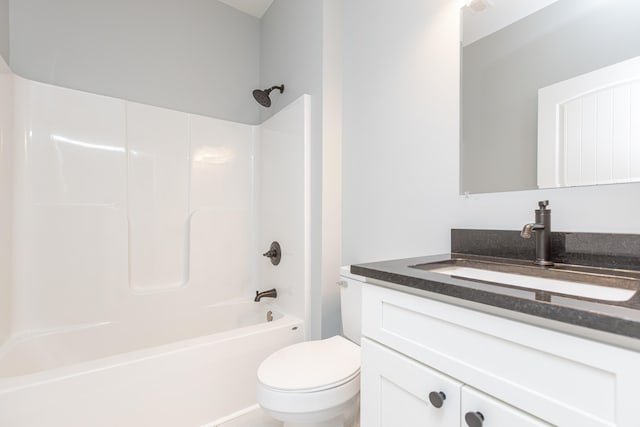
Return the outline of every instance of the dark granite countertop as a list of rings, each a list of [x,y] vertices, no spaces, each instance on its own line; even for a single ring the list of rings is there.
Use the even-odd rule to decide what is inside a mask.
[[[384,261],[351,266],[351,273],[369,278],[373,284],[443,301],[537,325],[640,351],[640,291],[630,300],[624,303],[618,303],[564,295],[545,294],[545,298],[541,300],[539,292],[487,282],[465,279],[411,267],[416,265],[448,260],[452,258],[451,254]]]

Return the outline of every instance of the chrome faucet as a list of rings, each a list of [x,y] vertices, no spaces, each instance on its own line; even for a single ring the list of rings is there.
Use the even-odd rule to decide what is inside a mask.
[[[254,299],[255,302],[259,302],[262,298],[267,297],[276,298],[277,296],[277,292],[275,288],[261,292],[256,291],[256,295]]]
[[[534,262],[536,265],[543,266],[551,266],[554,264],[551,260],[551,210],[547,209],[549,202],[547,200],[538,202],[539,208],[535,210],[535,222],[531,223],[525,224],[520,234],[522,238],[529,239],[532,232],[535,232],[536,242],[536,258]]]

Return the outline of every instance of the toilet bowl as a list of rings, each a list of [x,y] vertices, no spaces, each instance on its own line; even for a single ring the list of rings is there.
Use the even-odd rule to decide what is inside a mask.
[[[355,427],[359,425],[360,367],[360,303],[361,283],[349,274],[346,278],[344,274],[340,282],[343,319],[343,329],[347,338],[336,336],[322,340],[308,341],[292,345],[277,351],[265,359],[258,369],[257,402],[273,418],[284,422],[284,427]]]
[[[286,347],[276,352],[263,361],[258,370],[258,386],[257,395],[258,403],[274,418],[284,422],[286,427],[310,426],[319,427],[354,427],[358,415],[360,380],[360,347],[340,336],[335,336],[324,340],[305,342]]]

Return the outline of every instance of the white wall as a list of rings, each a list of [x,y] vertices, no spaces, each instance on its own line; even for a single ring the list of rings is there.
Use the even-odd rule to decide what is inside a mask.
[[[340,16],[339,3],[334,0],[275,0],[261,20],[261,62],[260,81],[263,88],[283,83],[285,87],[285,93],[273,92],[271,98],[273,103],[271,108],[262,110],[262,118],[268,118],[302,94],[309,94],[311,101],[311,243],[311,336],[315,338],[331,336],[339,332],[340,324],[337,283],[340,262],[340,184],[339,179],[340,145],[339,122],[340,118],[339,77],[339,46]]]
[[[640,183],[581,187],[472,195],[468,199],[460,197],[457,204],[458,213],[454,225],[458,228],[498,229],[519,230],[525,223],[533,221],[538,200],[549,200],[552,211],[552,230],[559,231],[622,233],[640,234],[640,224],[637,219],[640,211]]]
[[[3,3],[11,2],[11,68],[20,76],[34,80],[157,106],[250,124],[258,124],[259,108],[250,94],[259,84],[260,36],[260,20],[214,0],[138,0],[134,1],[122,0],[80,2],[73,0],[0,0],[0,52],[3,52]]]
[[[640,223],[637,219],[640,208],[640,184],[627,184],[473,195],[468,198],[458,196],[459,56],[459,3],[449,0],[429,1],[412,0],[398,3],[393,14],[387,14],[388,3],[380,1],[351,0],[345,4],[345,30],[343,170],[343,260],[344,264],[448,252],[450,243],[449,231],[450,227],[471,228],[520,229],[525,222],[531,221],[538,200],[549,198],[553,212],[553,230],[640,233]]]
[[[342,0],[323,0],[323,92],[322,181],[322,329],[322,336],[327,337],[341,332],[340,291],[336,284],[340,278],[338,274],[342,259],[342,204],[342,68],[342,39],[343,35]]]
[[[12,160],[13,154],[13,76],[8,67],[0,57],[0,345],[6,338],[10,330],[11,309],[10,304],[11,299],[12,259],[12,239],[13,197],[13,183],[12,174],[13,164]]]
[[[388,2],[380,0],[351,0],[344,3],[343,188],[343,262],[347,264],[449,251],[449,230],[454,220],[458,189],[458,122],[459,10],[456,2],[449,0],[426,1],[416,0],[394,2],[392,13]]]

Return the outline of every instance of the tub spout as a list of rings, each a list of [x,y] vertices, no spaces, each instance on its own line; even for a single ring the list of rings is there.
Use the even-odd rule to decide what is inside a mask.
[[[259,302],[262,298],[267,297],[276,298],[277,296],[277,292],[275,288],[272,289],[260,292],[256,291],[256,295],[254,299],[255,302]]]

